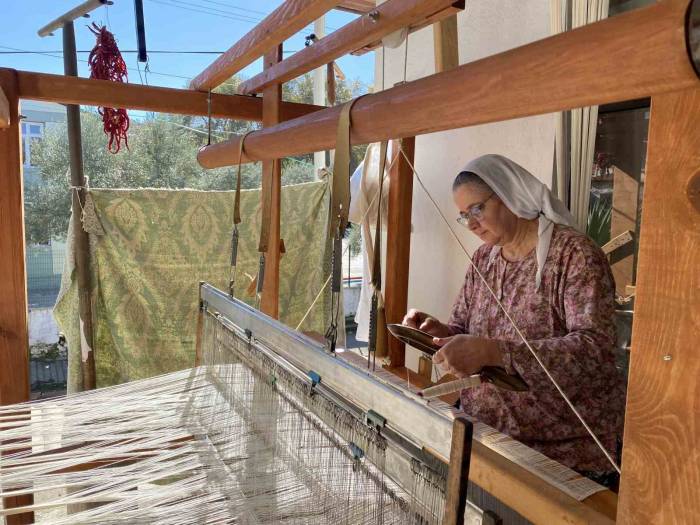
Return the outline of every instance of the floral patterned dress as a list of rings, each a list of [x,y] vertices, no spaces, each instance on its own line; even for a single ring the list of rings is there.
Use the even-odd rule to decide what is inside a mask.
[[[614,364],[613,346],[615,341],[614,313],[614,281],[605,255],[589,238],[569,227],[555,225],[539,291],[535,289],[536,259],[534,250],[522,260],[510,262],[503,258],[498,247],[483,245],[474,253],[473,261],[539,357],[609,452],[616,458],[617,442],[621,438],[625,398],[623,379]],[[529,391],[520,393],[501,390],[489,384],[461,391],[461,403],[466,413],[554,459],[576,470],[603,473],[614,469],[562,398],[506,317],[478,275],[470,265],[448,322],[452,334],[468,334],[499,340],[505,366],[510,373],[518,373],[529,385]]]

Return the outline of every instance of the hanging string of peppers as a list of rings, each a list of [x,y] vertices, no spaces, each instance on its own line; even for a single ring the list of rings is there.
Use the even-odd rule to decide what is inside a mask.
[[[89,56],[88,61],[91,72],[90,78],[118,82],[128,82],[127,66],[122,57],[113,34],[104,26],[101,27],[94,23],[88,27],[96,37],[96,44]],[[115,154],[120,151],[122,140],[128,150],[128,140],[129,118],[126,110],[105,107],[101,107],[97,110],[102,117],[104,131],[109,137],[108,150]]]

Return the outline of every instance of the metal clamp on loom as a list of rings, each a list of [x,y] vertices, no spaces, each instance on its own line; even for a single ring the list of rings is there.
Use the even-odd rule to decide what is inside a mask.
[[[380,414],[370,409],[365,414],[365,424],[378,432],[380,432],[386,425],[387,420]]]
[[[310,379],[309,392],[308,392],[310,396],[314,394],[314,388],[321,383],[321,376],[316,372],[310,369],[307,373],[308,378]]]

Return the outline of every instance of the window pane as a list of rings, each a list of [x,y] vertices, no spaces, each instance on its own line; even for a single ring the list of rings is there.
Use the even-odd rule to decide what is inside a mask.
[[[37,124],[33,124],[31,125],[30,126],[30,133],[33,135],[40,135],[42,130],[41,129],[41,125]]]
[[[26,132],[26,124],[24,123],[23,122],[21,127],[22,131],[22,134],[25,134]]]

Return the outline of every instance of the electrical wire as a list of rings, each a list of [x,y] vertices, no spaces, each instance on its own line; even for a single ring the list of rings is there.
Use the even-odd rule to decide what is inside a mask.
[[[60,55],[56,55],[49,52],[38,52],[25,50],[2,45],[0,45],[0,48],[15,51],[20,51],[29,54],[34,54],[51,57],[63,60],[63,57]],[[156,75],[182,79],[190,81],[193,77],[187,77],[182,75],[178,75],[170,73],[165,73],[153,71],[149,71],[151,75]],[[132,73],[137,73],[139,72],[131,68],[127,69]],[[86,65],[89,61],[78,59],[78,62],[86,63]]]
[[[251,23],[255,25],[262,21],[265,18],[260,18],[243,15],[229,11],[213,7],[209,7],[183,0],[147,0],[159,4],[180,9],[229,19],[241,22]],[[313,26],[310,24],[303,29],[297,33],[313,31]],[[327,29],[334,31],[338,29],[327,25]],[[262,14],[268,15],[261,12],[255,12]]]
[[[257,24],[262,20],[249,17],[243,17],[234,13],[216,9],[208,8],[179,0],[148,0],[149,2],[176,8],[187,11],[211,15],[236,21]]]

